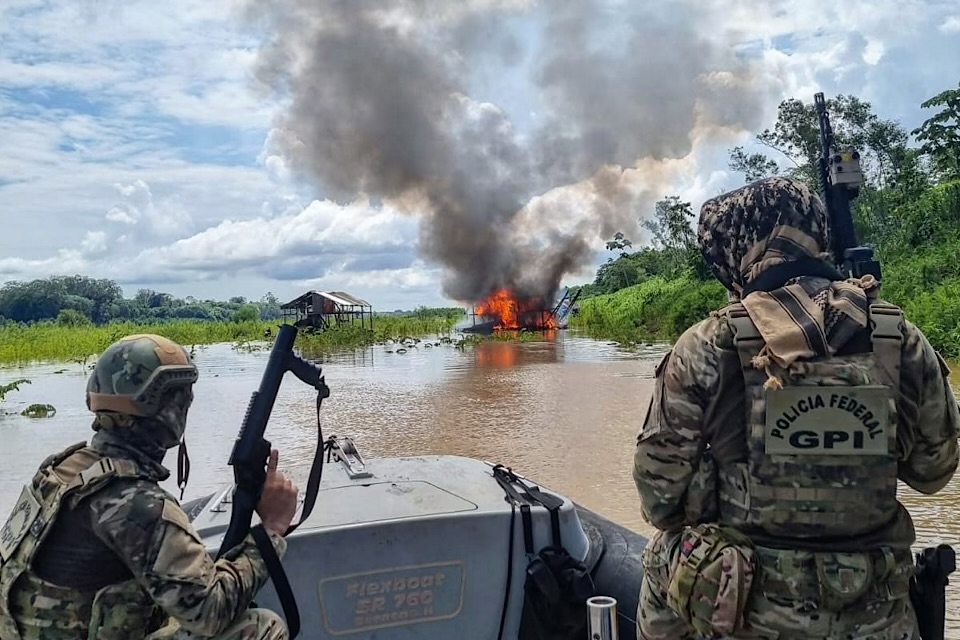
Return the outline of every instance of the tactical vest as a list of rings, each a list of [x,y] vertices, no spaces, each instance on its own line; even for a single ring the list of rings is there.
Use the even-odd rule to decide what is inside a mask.
[[[51,530],[62,505],[73,505],[103,489],[114,479],[146,477],[133,461],[101,457],[82,442],[44,460],[30,484],[24,487],[10,517],[0,532],[0,640],[32,640],[36,638],[85,638],[89,640],[107,640],[144,637],[157,611],[151,597],[131,579],[91,592],[83,592],[49,583],[32,573],[31,564],[40,546]]]
[[[765,389],[768,374],[751,363],[764,346],[764,340],[740,303],[722,309],[732,328],[745,382],[747,462],[728,465],[718,471],[720,522],[767,539],[788,543],[800,539],[848,539],[877,530],[895,517],[898,467],[896,453],[897,409],[900,381],[902,311],[893,305],[873,304],[870,308],[872,350],[865,353],[811,359],[793,363],[781,377],[782,388]]]

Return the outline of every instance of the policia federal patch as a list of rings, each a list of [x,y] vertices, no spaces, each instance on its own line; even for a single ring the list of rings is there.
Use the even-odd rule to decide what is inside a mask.
[[[805,455],[883,455],[888,454],[889,390],[882,386],[831,387],[811,387],[807,386],[768,390],[766,396],[765,452],[772,454]]]

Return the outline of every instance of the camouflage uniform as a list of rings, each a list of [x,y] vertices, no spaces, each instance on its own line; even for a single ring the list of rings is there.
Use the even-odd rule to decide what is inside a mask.
[[[166,450],[181,441],[197,371],[184,349],[161,336],[130,336],[109,347],[99,360],[88,385],[87,406],[97,414],[91,444],[81,443],[47,459],[22,494],[15,511],[0,535],[0,640],[23,640],[85,637],[90,639],[211,637],[237,639],[280,639],[288,636],[283,620],[271,611],[246,608],[267,579],[267,569],[251,537],[214,562],[177,501],[157,484],[170,474],[160,463]],[[285,539],[270,533],[279,556],[285,551]]]
[[[638,613],[638,636],[647,640],[697,638],[696,630],[676,614],[679,566],[697,553],[697,539],[707,523],[717,523],[731,534],[745,533],[751,542],[723,560],[702,591],[715,606],[719,622],[734,627],[733,638],[840,638],[882,640],[917,638],[915,615],[907,595],[915,533],[910,515],[896,499],[896,478],[922,493],[936,493],[948,483],[958,465],[958,407],[948,381],[948,368],[919,330],[878,299],[873,278],[842,281],[824,262],[829,241],[825,213],[817,197],[799,183],[779,178],[763,180],[704,204],[698,234],[705,259],[736,302],[687,330],[656,368],[657,384],[636,449],[634,475],[645,519],[660,530],[643,554],[645,572]],[[886,390],[887,422],[879,418],[875,455],[792,455],[776,452],[764,410],[775,393],[806,386],[807,390],[872,386]],[[753,333],[752,351],[746,347],[743,332]],[[894,330],[880,337],[879,326]]]

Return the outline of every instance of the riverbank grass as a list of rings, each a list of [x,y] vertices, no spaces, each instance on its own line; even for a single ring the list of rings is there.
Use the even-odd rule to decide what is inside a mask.
[[[108,346],[125,335],[151,333],[166,337],[186,347],[219,343],[239,343],[272,340],[280,321],[217,322],[185,320],[158,323],[146,324],[129,322],[113,323],[101,326],[65,326],[52,322],[41,322],[28,325],[10,324],[0,327],[0,364],[19,365],[40,362],[75,362],[79,364],[90,364]],[[386,315],[374,317],[374,330],[354,324],[313,334],[301,332],[296,343],[315,352],[347,350],[403,338],[448,334],[460,318],[446,314],[432,315],[421,313],[415,315]],[[271,337],[265,337],[266,329],[271,329]]]
[[[595,338],[613,340],[625,345],[632,345],[643,342],[676,338],[690,326],[706,317],[711,311],[721,308],[727,301],[726,292],[718,282],[705,282],[686,277],[669,280],[657,277],[613,293],[589,298],[579,303],[579,313],[571,318],[570,325]]]

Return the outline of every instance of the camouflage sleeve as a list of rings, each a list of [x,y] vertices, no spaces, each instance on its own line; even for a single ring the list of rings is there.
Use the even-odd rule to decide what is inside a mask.
[[[707,408],[718,389],[719,370],[714,342],[710,336],[715,321],[707,320],[690,328],[683,334],[657,367],[655,389],[637,445],[633,474],[640,498],[643,517],[653,526],[662,530],[678,529],[685,524],[684,498],[706,443],[704,422]]]
[[[899,478],[915,490],[927,494],[935,493],[945,487],[952,477],[959,463],[958,434],[960,427],[957,400],[949,384],[949,369],[924,336],[912,323],[906,322],[901,364],[901,391],[898,434]]]
[[[93,501],[95,530],[100,538],[123,559],[145,590],[166,613],[177,620],[183,629],[200,636],[212,636],[220,633],[242,614],[267,579],[266,566],[251,536],[218,560],[213,561],[180,505],[157,485],[141,481],[120,481]],[[286,540],[270,533],[279,556],[286,550]]]

